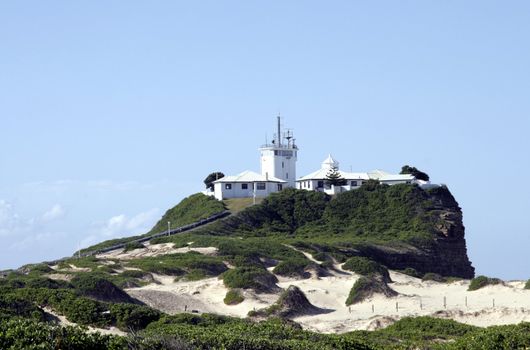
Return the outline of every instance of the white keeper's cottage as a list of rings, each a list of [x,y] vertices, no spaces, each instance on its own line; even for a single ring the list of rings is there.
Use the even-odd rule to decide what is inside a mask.
[[[285,188],[292,187],[303,190],[321,191],[331,195],[359,188],[364,182],[373,179],[385,184],[415,183],[421,186],[431,186],[429,182],[418,180],[411,174],[390,174],[381,170],[376,170],[369,172],[347,172],[339,170],[339,163],[330,154],[322,163],[320,169],[299,178],[296,177],[296,165],[299,148],[295,143],[294,134],[289,130],[282,132],[281,128],[280,117],[277,118],[277,130],[271,142],[263,145],[259,148],[260,154],[260,173],[247,170],[237,175],[223,177],[213,182],[214,190],[203,193],[214,196],[219,200],[234,198],[242,198],[253,197],[257,198],[266,197],[271,193],[280,191]],[[339,187],[331,185],[326,181],[328,175],[334,168],[347,183]]]

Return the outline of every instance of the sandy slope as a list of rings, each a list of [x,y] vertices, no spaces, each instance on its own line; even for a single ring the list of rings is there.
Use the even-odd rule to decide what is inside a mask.
[[[375,329],[385,326],[402,317],[409,316],[428,315],[453,319],[464,323],[481,326],[518,323],[522,321],[530,321],[530,290],[523,290],[524,283],[519,281],[509,282],[505,285],[491,286],[472,292],[467,291],[469,281],[461,281],[450,283],[425,282],[396,272],[390,272],[394,282],[389,285],[401,294],[393,298],[377,296],[365,302],[347,307],[345,303],[348,293],[358,276],[349,273],[337,272],[333,276],[320,278],[296,279],[280,278],[279,286],[283,288],[293,285],[300,287],[314,306],[334,310],[330,313],[294,318],[306,329],[329,333],[340,333],[358,329]],[[227,290],[220,279],[214,278],[190,282],[180,281],[175,283],[171,277],[157,275],[160,285],[151,284],[145,287],[128,289],[128,293],[152,306],[172,314],[180,312],[194,310],[241,317],[245,317],[248,311],[268,306],[276,300],[277,294],[256,294],[252,292],[245,292],[245,301],[239,305],[227,306],[222,302]],[[444,309],[444,296],[447,300]]]

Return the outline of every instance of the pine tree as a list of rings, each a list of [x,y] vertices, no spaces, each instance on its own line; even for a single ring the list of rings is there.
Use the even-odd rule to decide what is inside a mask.
[[[346,179],[343,178],[340,173],[336,167],[332,167],[328,172],[326,176],[326,182],[328,185],[341,186],[346,185],[347,183]]]

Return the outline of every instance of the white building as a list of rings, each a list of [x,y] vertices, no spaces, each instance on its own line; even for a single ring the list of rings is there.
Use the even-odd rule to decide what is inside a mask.
[[[231,198],[238,198],[257,197],[255,198],[265,197],[274,192],[281,191],[287,183],[286,181],[274,177],[270,177],[250,171],[246,171],[234,176],[226,176],[213,182],[214,186],[214,196],[219,200]]]
[[[231,176],[226,176],[213,182],[214,186],[214,191],[205,191],[204,193],[208,195],[212,195],[219,200],[234,198],[257,197],[265,197],[271,193],[279,191],[286,187],[295,187],[296,183],[296,165],[298,148],[295,144],[293,133],[289,130],[285,132],[281,131],[280,117],[278,117],[277,123],[277,131],[271,143],[267,143],[259,148],[260,152],[260,162],[261,174],[247,170],[237,175]]]
[[[350,190],[359,188],[362,184],[368,180],[373,179],[377,180],[381,183],[390,185],[402,183],[419,183],[414,176],[407,174],[390,174],[380,170],[375,170],[371,172],[363,172],[359,173],[340,171],[338,162],[330,155],[321,163],[321,168],[307,175],[300,178],[296,181],[296,188],[308,190],[321,191],[331,195]],[[342,186],[334,186],[327,183],[328,174],[333,170],[335,168],[342,178],[346,180],[346,184]]]

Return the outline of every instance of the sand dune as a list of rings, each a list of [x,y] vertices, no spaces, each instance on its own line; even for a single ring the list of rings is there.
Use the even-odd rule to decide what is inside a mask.
[[[405,316],[431,315],[435,317],[450,318],[460,322],[480,326],[512,324],[530,320],[530,290],[524,290],[524,283],[520,281],[507,282],[503,285],[489,286],[473,292],[467,292],[469,281],[460,281],[449,283],[441,283],[430,281],[423,282],[419,279],[395,272],[390,272],[393,282],[389,285],[400,294],[394,297],[375,296],[369,300],[349,307],[345,305],[345,300],[358,275],[341,272],[328,277],[313,277],[306,279],[280,278],[279,286],[285,289],[290,285],[296,285],[302,290],[313,305],[334,311],[324,314],[293,318],[306,329],[328,333],[340,333],[361,329],[371,330],[386,326]],[[172,314],[184,311],[187,305],[187,311],[209,312],[240,317],[245,317],[250,310],[262,308],[273,304],[279,294],[257,294],[251,291],[244,291],[245,301],[238,305],[230,306],[224,304],[223,299],[227,291],[221,279],[213,278],[190,282],[182,281],[175,282],[173,277],[155,275],[161,284],[129,289],[128,293],[152,306]]]

